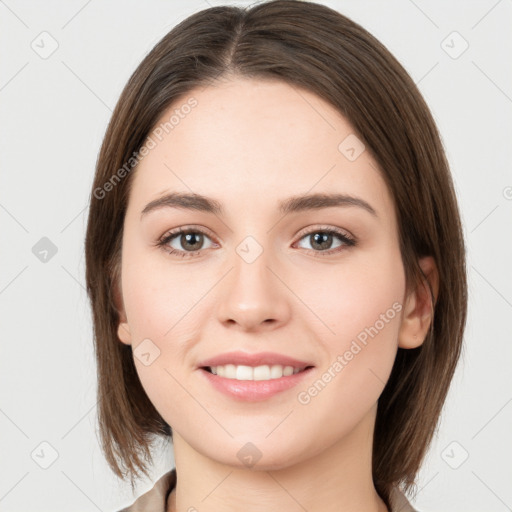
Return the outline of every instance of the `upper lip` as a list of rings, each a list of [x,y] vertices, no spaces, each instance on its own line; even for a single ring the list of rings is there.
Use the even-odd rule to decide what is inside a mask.
[[[304,368],[308,366],[313,366],[311,363],[277,353],[270,352],[248,353],[240,351],[234,351],[221,354],[205,360],[199,363],[198,368],[217,366],[222,366],[228,364],[253,366],[274,365],[291,366],[295,368]]]

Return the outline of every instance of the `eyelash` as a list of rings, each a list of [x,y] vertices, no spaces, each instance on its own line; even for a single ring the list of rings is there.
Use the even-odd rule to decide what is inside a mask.
[[[210,235],[201,229],[192,227],[186,228],[179,228],[167,233],[155,244],[160,247],[166,252],[171,255],[175,255],[181,257],[192,257],[206,249],[202,249],[195,251],[181,251],[170,248],[167,244],[172,240],[180,235],[191,234],[201,234],[211,238]],[[337,237],[345,244],[336,248],[323,251],[316,251],[311,249],[307,249],[308,252],[312,252],[315,257],[322,257],[339,252],[345,247],[352,247],[357,245],[357,240],[354,238],[341,231],[331,227],[321,227],[302,234],[299,241],[308,236],[318,233],[338,236]]]

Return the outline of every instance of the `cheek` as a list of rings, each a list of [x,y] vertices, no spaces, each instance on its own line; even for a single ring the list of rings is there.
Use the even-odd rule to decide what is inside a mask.
[[[152,337],[160,339],[174,334],[179,324],[186,324],[186,316],[195,306],[210,285],[209,281],[199,278],[200,273],[193,272],[197,277],[191,278],[191,272],[182,265],[167,261],[163,252],[160,256],[155,254],[156,248],[149,251],[131,247],[127,244],[127,257],[123,264],[122,277],[123,295],[128,321],[133,334],[139,338],[134,340],[136,344],[141,338]]]
[[[400,253],[391,252],[377,255],[373,254],[367,258],[348,259],[338,265],[324,266],[317,265],[315,270],[300,268],[300,276],[293,280],[293,290],[312,314],[307,316],[313,319],[316,317],[321,323],[317,331],[328,343],[333,343],[336,348],[343,346],[343,344],[377,323],[377,330],[398,333],[397,309],[402,309],[393,304],[402,302],[405,282]]]
[[[313,379],[297,391],[298,413],[296,417],[304,420],[304,429],[311,420],[317,425],[324,425],[324,441],[334,441],[351,430],[376,404],[390,375],[397,351],[397,340],[402,308],[401,299],[402,287],[401,267],[392,264],[386,269],[394,272],[369,271],[365,274],[342,272],[331,281],[315,280],[318,285],[324,284],[324,292],[308,296],[311,301],[315,301],[323,320],[335,334],[323,328],[317,340],[327,356]]]
[[[209,318],[206,309],[207,301],[200,300],[215,281],[211,273],[203,273],[196,269],[192,280],[190,270],[184,270],[186,265],[169,263],[164,254],[157,257],[149,251],[134,244],[127,238],[122,270],[122,283],[124,304],[132,338],[134,361],[142,386],[157,409],[165,418],[174,417],[190,406],[190,397],[180,385],[186,378],[191,360],[187,356],[191,339],[195,339],[195,332],[199,327],[201,319]]]
[[[318,341],[327,355],[322,372],[328,372],[325,381],[336,383],[328,386],[333,394],[330,398],[346,396],[343,400],[349,403],[359,400],[362,407],[368,407],[377,400],[391,372],[398,345],[398,334],[401,321],[402,302],[405,280],[400,254],[391,251],[376,258],[374,254],[368,261],[361,259],[356,264],[335,266],[315,274],[314,278],[303,279],[297,292],[321,321],[321,325],[314,329]]]
[[[127,259],[123,268],[123,292],[127,317],[131,333],[135,367],[141,383],[151,402],[168,423],[173,423],[172,419],[179,418],[183,411],[190,407],[190,397],[184,390],[182,384],[186,370],[186,342],[189,338],[190,320],[189,316],[193,306],[192,298],[197,296],[196,285],[188,283],[189,279],[185,273],[162,268],[144,256],[138,257],[133,253],[133,263]]]

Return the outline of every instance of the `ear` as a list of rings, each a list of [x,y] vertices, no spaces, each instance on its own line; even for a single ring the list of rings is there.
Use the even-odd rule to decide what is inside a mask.
[[[118,312],[119,322],[117,331],[118,337],[121,342],[131,346],[132,338],[126,315],[122,298],[122,294],[118,286],[119,280],[117,280],[113,286],[113,293],[114,303]]]
[[[439,277],[438,270],[433,257],[427,256],[419,260],[419,265],[424,275],[424,277],[419,285],[408,294],[405,303],[402,321],[398,336],[398,347],[406,349],[416,348],[422,345],[428,333],[430,326],[433,321],[433,313],[438,294],[439,286]],[[434,302],[432,299],[429,283],[434,297]]]

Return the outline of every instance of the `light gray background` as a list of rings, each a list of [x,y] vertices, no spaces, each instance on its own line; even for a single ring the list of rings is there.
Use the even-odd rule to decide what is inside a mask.
[[[105,128],[124,84],[146,53],[177,23],[195,11],[224,2],[200,1],[26,1],[0,0],[0,112],[2,186],[0,190],[0,213],[2,232],[0,295],[2,340],[0,422],[1,436],[0,511],[114,511],[133,500],[128,485],[116,480],[103,460],[96,434],[96,373],[92,346],[90,312],[85,293],[83,244],[88,200],[95,162]],[[361,24],[383,42],[408,70],[429,103],[442,135],[451,166],[462,211],[468,254],[470,297],[465,351],[444,411],[440,428],[418,480],[418,494],[412,501],[420,511],[512,511],[512,386],[511,366],[512,262],[512,139],[511,0],[453,1],[400,0],[386,1],[323,1]],[[57,253],[41,262],[31,249],[45,236],[57,247]],[[170,447],[156,460],[153,481],[174,465]],[[51,49],[52,37],[58,44],[57,50],[45,59],[39,53]],[[140,482],[138,495],[152,486],[151,481]],[[460,56],[465,39],[470,46]],[[251,2],[230,2],[239,6]]]

